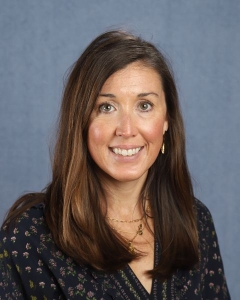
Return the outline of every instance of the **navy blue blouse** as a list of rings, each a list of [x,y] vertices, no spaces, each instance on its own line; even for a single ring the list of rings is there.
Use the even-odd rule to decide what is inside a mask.
[[[29,299],[33,300],[42,299],[72,299],[105,300],[111,299],[120,300],[174,299],[194,299],[215,300],[230,299],[225,277],[216,234],[210,212],[201,202],[196,200],[196,205],[198,214],[199,248],[201,258],[198,270],[194,268],[190,270],[179,270],[170,278],[162,283],[157,280],[153,281],[151,294],[148,293],[128,265],[123,269],[111,274],[97,271],[90,267],[78,264],[58,249],[46,224],[44,216],[44,206],[40,205],[32,208],[25,212],[8,232],[4,227],[0,232],[0,300],[13,299]],[[160,260],[160,250],[157,241],[155,247],[155,264]]]

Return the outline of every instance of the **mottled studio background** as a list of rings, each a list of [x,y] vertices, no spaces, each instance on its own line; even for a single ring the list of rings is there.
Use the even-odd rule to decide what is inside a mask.
[[[194,179],[195,193],[211,210],[215,222],[229,286],[232,298],[238,300],[240,293],[240,217],[239,199],[240,195],[240,47],[240,1],[222,0],[125,0],[78,1],[48,0],[34,1],[0,0],[0,222],[10,206],[18,196],[24,192],[41,190],[50,180],[49,144],[54,134],[54,128],[62,91],[64,74],[92,39],[106,29],[119,27],[132,30],[158,45],[171,59],[177,80],[187,133],[187,154],[191,173]]]

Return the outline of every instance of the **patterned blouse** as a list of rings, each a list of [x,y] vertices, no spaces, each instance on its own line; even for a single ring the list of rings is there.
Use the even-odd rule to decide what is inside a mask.
[[[50,232],[45,222],[43,205],[34,206],[23,214],[16,224],[7,232],[4,227],[0,232],[0,300],[33,299],[47,299],[51,300],[64,299],[107,300],[109,299],[122,300],[172,299],[170,300],[187,299],[193,300],[201,299],[205,300],[230,299],[230,297],[224,275],[223,266],[218,245],[217,237],[211,215],[207,208],[199,201],[197,201],[199,239],[201,256],[199,269],[185,270],[179,270],[169,279],[162,283],[157,280],[153,280],[151,294],[148,293],[128,265],[123,269],[111,274],[97,271],[88,266],[79,265],[57,248],[53,240]],[[159,262],[160,254],[159,245],[155,241],[155,264]]]

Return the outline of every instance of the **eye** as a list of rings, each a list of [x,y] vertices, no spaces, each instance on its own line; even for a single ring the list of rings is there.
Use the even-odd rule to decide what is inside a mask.
[[[111,112],[116,108],[112,107],[114,106],[108,103],[103,103],[99,105],[99,108],[98,108],[100,112],[107,113]]]
[[[151,102],[147,101],[142,101],[139,105],[139,109],[142,111],[148,112],[149,111],[152,109],[153,105]]]

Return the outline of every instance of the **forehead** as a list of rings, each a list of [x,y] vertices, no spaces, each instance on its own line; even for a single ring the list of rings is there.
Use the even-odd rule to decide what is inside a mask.
[[[151,89],[162,89],[162,83],[160,75],[155,69],[141,62],[135,62],[128,65],[124,68],[113,73],[105,82],[102,87],[101,91],[107,89],[111,89],[120,88],[125,90],[134,88]]]

